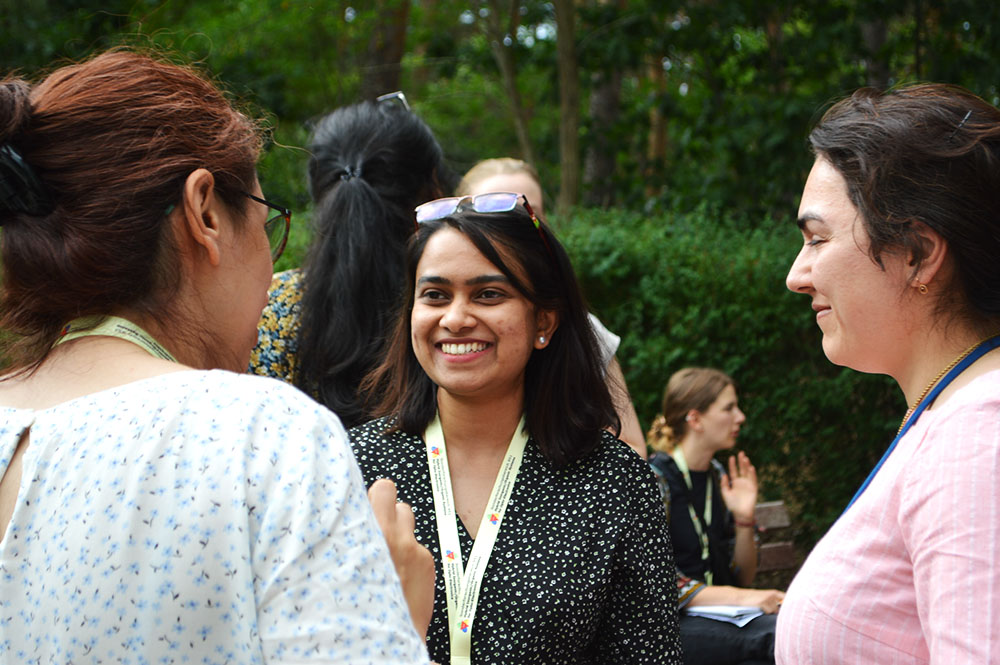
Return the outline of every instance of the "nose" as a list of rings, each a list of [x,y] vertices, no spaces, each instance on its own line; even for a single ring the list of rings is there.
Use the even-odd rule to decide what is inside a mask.
[[[469,307],[469,303],[462,298],[455,298],[442,313],[439,325],[450,332],[458,332],[475,326],[476,322],[475,318],[471,313]]]
[[[790,290],[797,293],[806,293],[811,289],[810,270],[809,260],[805,254],[808,246],[803,246],[796,257],[786,277],[786,287]]]
[[[736,424],[741,425],[746,421],[746,417],[744,413],[737,407],[735,408],[736,416]]]

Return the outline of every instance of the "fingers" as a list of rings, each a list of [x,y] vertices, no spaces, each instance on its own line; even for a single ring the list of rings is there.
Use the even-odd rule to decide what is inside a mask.
[[[772,614],[778,612],[783,601],[785,594],[784,592],[777,590],[769,590],[770,593],[765,600],[761,607],[768,614]]]
[[[766,613],[771,614],[775,613],[779,610],[786,593],[776,589],[770,589],[756,590],[746,589],[747,605],[756,606]]]
[[[395,504],[395,524],[397,529],[404,533],[411,534],[415,533],[415,517],[410,504],[399,502]]]
[[[407,503],[397,503],[397,492],[394,483],[388,479],[379,479],[368,489],[368,497],[377,521],[388,546],[389,553],[400,581],[415,628],[424,638],[433,612],[435,570],[433,557],[429,550],[417,542],[414,535],[415,519],[412,509]]]
[[[396,529],[397,515],[397,492],[393,481],[389,479],[379,479],[368,489],[368,498],[379,526],[388,542]]]

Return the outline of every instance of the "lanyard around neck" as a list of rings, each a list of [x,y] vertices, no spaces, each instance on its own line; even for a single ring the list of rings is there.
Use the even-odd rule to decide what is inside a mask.
[[[463,567],[455,507],[444,439],[439,413],[424,431],[424,438],[434,501],[436,521],[445,579],[450,640],[450,659],[453,665],[469,665],[471,661],[471,633],[484,573],[495,544],[508,503],[514,487],[528,437],[523,416],[516,428],[496,479],[474,543],[467,567]]]
[[[1000,346],[1000,334],[982,342],[970,353],[944,376],[915,408],[886,451],[851,500],[844,512],[848,510],[858,499],[867,488],[899,442],[916,422],[920,416],[935,400],[938,396],[953,380],[978,359],[987,353]]]
[[[71,321],[64,327],[61,336],[54,344],[57,345],[76,338],[91,336],[107,336],[114,337],[128,341],[139,346],[152,356],[173,362],[177,362],[176,358],[143,329],[139,326],[125,319],[115,316],[92,316],[78,318]]]
[[[688,508],[691,520],[702,547],[701,558],[705,565],[705,583],[711,586],[713,576],[710,559],[709,538],[693,506],[693,486],[688,465],[686,459],[679,444],[674,449],[671,455],[682,475],[689,492]],[[706,528],[711,526],[712,515],[713,491],[713,483],[708,476],[706,480],[704,513],[703,517]]]

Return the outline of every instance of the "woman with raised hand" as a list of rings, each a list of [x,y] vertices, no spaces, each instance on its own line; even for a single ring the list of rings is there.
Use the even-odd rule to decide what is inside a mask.
[[[897,436],[842,515],[814,549],[790,587],[779,618],[776,649],[778,663],[983,663],[1000,661],[1000,546],[1000,491],[1000,351],[1000,151],[1000,111],[962,87],[925,83],[884,92],[862,89],[830,108],[809,136],[816,158],[803,192],[797,218],[804,243],[787,276],[787,288],[810,297],[828,360],[867,373],[887,374],[897,381],[909,405]]]
[[[383,357],[393,308],[403,290],[403,250],[414,225],[413,208],[419,203],[448,193],[453,183],[440,147],[428,126],[408,108],[402,93],[394,93],[377,102],[364,102],[337,109],[317,121],[310,144],[309,185],[315,208],[313,217],[314,237],[303,268],[280,273],[274,276],[260,325],[260,339],[251,356],[251,372],[278,378],[296,385],[335,412],[348,427],[369,420],[359,388],[362,379]]]
[[[518,192],[522,194],[538,216],[544,218],[542,186],[537,171],[533,166],[522,160],[507,157],[486,159],[479,162],[463,176],[456,191],[459,196],[472,196],[480,193],[500,191]],[[620,421],[619,438],[627,443],[644,459],[647,455],[646,444],[622,369],[615,355],[622,338],[608,330],[596,316],[589,314],[588,318],[595,330],[605,371],[604,378],[612,395]]]
[[[735,381],[717,369],[692,367],[674,372],[665,388],[661,411],[646,438],[656,452],[649,459],[669,497],[670,529],[678,571],[682,578],[681,607],[689,608],[707,605],[736,605],[758,607],[766,614],[741,627],[710,618],[680,614],[680,630],[687,664],[723,665],[750,662],[774,662],[775,615],[785,594],[777,589],[747,589],[755,576],[758,558],[754,514],[758,493],[757,472],[744,451],[729,457],[728,470],[714,458],[721,452],[732,450],[746,418],[738,404]]]
[[[489,193],[431,201],[416,209],[419,226],[408,247],[406,300],[398,315],[386,359],[368,381],[382,417],[350,431],[355,452],[367,482],[386,477],[396,482],[400,497],[414,507],[417,539],[433,551],[438,573],[435,606],[427,641],[432,657],[440,663],[680,663],[674,569],[662,504],[649,466],[605,428],[617,426],[614,405],[602,377],[603,366],[573,270],[562,246],[517,193]]]
[[[273,266],[287,236],[291,212],[264,199],[255,171],[261,143],[257,124],[233,109],[222,93],[193,70],[137,53],[117,50],[56,70],[35,86],[17,78],[0,82],[0,330],[4,367],[0,388],[0,662],[259,662],[426,663],[427,659],[340,422],[334,415],[283,383],[244,375]],[[416,602],[423,591],[411,582],[430,573],[431,557],[406,536],[407,517],[382,484],[372,490],[394,555]]]

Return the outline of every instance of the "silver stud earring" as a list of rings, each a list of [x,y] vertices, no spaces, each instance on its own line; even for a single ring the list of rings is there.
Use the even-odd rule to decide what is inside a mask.
[[[539,339],[539,343],[543,345],[546,343],[546,339],[545,336],[540,336]]]

